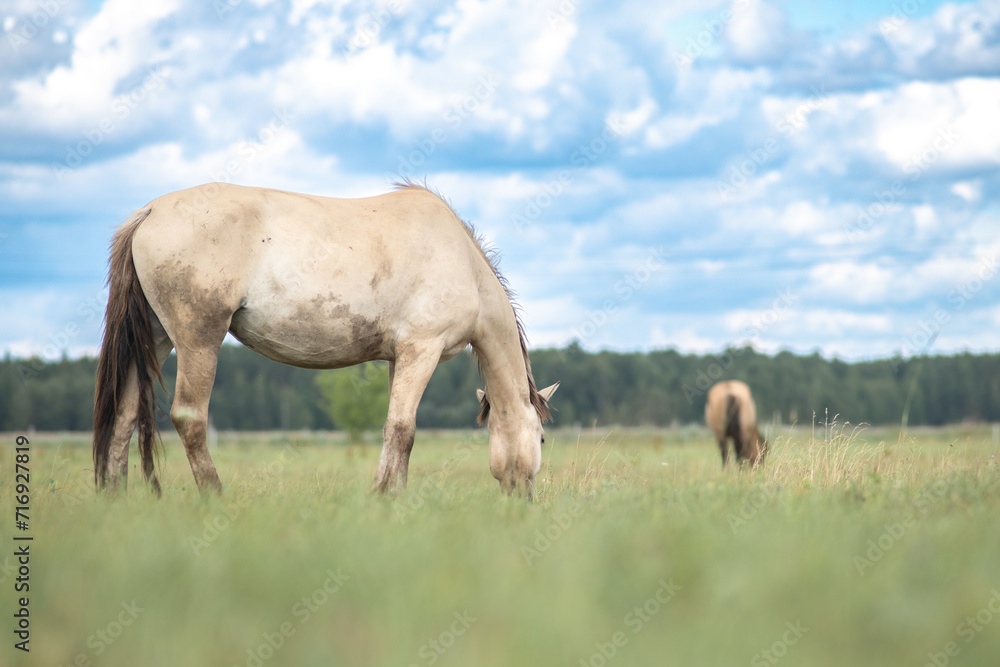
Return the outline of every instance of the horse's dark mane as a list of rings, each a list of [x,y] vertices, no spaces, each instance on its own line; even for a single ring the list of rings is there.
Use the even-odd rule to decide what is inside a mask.
[[[521,315],[522,310],[516,299],[516,295],[510,286],[508,281],[499,268],[500,254],[498,250],[490,246],[483,235],[477,232],[473,225],[459,216],[444,196],[427,185],[426,181],[421,183],[407,177],[395,183],[394,187],[398,190],[413,188],[424,190],[436,196],[447,206],[461,223],[476,246],[502,288],[511,306],[513,312],[528,381],[530,401],[543,423],[551,419],[551,413],[544,399],[539,395],[534,381],[527,349],[527,340]],[[485,397],[481,402],[477,422],[481,425],[485,424],[490,411],[489,401]],[[476,355],[480,375],[482,378],[482,362]]]

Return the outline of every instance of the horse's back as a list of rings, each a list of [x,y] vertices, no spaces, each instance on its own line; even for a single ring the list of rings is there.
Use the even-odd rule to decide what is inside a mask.
[[[443,336],[445,348],[462,348],[471,333],[479,307],[478,292],[484,258],[467,230],[446,203],[425,189],[411,188],[365,199],[340,199],[221,184],[212,184],[168,194],[150,203],[151,213],[137,232],[132,246],[138,275],[154,311],[170,318],[226,317],[229,330],[251,348],[284,363],[321,367],[347,365],[370,359],[391,359],[400,338]]]

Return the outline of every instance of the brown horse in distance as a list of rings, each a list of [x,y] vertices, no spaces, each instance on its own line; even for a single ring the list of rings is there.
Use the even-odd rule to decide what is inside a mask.
[[[741,381],[725,381],[716,384],[709,390],[705,413],[706,423],[713,431],[720,448],[722,459],[722,465],[726,466],[728,451],[728,438],[733,438],[737,460],[741,463],[749,462],[753,465],[763,463],[768,444],[757,428],[754,402],[748,386]]]

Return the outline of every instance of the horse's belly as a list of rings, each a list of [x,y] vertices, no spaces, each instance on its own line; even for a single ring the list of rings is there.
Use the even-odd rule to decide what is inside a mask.
[[[337,368],[377,359],[391,359],[393,342],[379,320],[345,310],[342,317],[334,319],[317,316],[316,312],[300,313],[296,315],[265,313],[242,307],[233,315],[230,332],[247,347],[275,361],[307,368]]]

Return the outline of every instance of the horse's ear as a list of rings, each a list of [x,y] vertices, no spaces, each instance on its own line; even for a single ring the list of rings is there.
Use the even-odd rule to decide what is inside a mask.
[[[547,403],[558,388],[561,382],[557,382],[545,388],[538,391],[538,393]]]
[[[482,389],[477,388],[476,393],[478,402],[482,403],[484,399],[486,394],[485,393]]]

